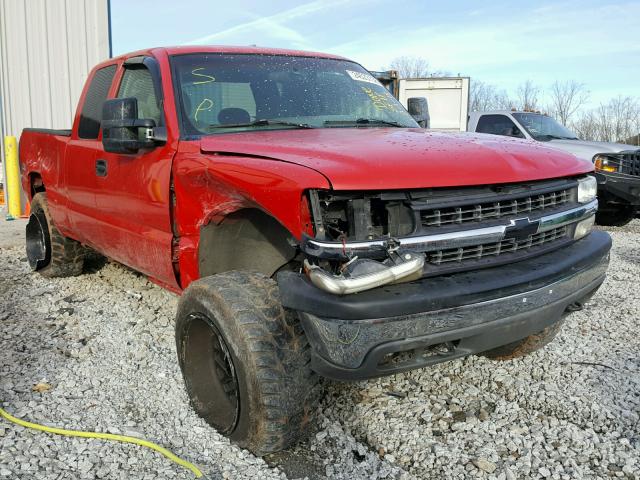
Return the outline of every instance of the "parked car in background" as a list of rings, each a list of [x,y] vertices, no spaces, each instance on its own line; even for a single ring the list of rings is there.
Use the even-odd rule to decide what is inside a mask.
[[[578,309],[603,284],[612,240],[606,232],[592,230],[597,203],[593,166],[558,150],[496,137],[455,135],[422,129],[395,98],[359,64],[344,58],[318,53],[261,48],[192,46],[145,50],[112,58],[95,67],[89,76],[70,130],[25,129],[20,140],[21,179],[32,205],[26,234],[28,262],[32,269],[48,277],[79,275],[89,248],[141,272],[160,285],[181,295],[175,323],[178,358],[193,408],[218,431],[259,455],[283,449],[307,434],[321,391],[318,377],[357,380],[398,373],[477,353],[496,359],[507,359],[533,352],[553,339],[567,314]]]
[[[550,116],[535,112],[505,111],[472,112],[469,116],[468,131],[527,139],[543,142],[548,146],[573,154],[580,158],[593,163],[598,181],[598,190],[599,208],[595,219],[600,225],[620,226],[630,222],[640,211],[640,149],[636,146],[624,144],[580,140],[576,134]]]

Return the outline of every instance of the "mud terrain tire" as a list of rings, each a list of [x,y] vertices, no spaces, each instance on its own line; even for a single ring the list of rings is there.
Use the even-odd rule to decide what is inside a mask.
[[[191,404],[195,411],[210,424],[233,441],[257,455],[263,455],[285,449],[307,435],[321,392],[318,376],[310,369],[310,348],[297,316],[281,307],[277,285],[272,279],[257,273],[235,271],[206,277],[194,282],[186,289],[179,302],[176,324],[176,339],[178,358]]]
[[[26,241],[27,257],[31,268],[46,277],[65,277],[76,276],[82,273],[86,250],[79,242],[63,236],[55,226],[49,213],[47,202],[46,193],[41,192],[34,195],[31,204],[31,212],[26,228]]]

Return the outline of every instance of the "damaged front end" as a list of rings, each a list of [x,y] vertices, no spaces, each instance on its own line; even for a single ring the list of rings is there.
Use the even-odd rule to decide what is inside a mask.
[[[277,274],[282,306],[297,312],[312,349],[312,369],[326,377],[341,380],[356,380],[401,372],[493,349],[525,338],[559,322],[578,303],[586,301],[604,281],[612,241],[605,232],[590,232],[597,206],[595,180],[587,176],[504,185],[381,192],[340,192],[324,190],[308,191],[310,216],[305,217],[314,228],[301,238],[304,272],[288,271]]]
[[[324,291],[337,295],[353,294],[389,284],[407,282],[419,279],[422,275],[426,256],[421,253],[404,251],[399,241],[391,235],[388,228],[389,217],[394,218],[400,212],[392,203],[382,201],[378,196],[370,197],[364,194],[352,193],[339,193],[312,190],[308,193],[315,230],[318,234],[315,239],[303,234],[302,249],[307,257],[304,261],[304,271],[312,284]],[[314,240],[327,240],[331,242],[341,242],[345,248],[340,252],[315,252]],[[376,245],[367,245],[362,250],[360,255],[351,251],[359,239],[373,240],[375,237],[382,240]],[[412,219],[408,216],[403,216],[404,225],[394,229],[394,233],[412,230]],[[346,252],[347,244],[350,250]]]
[[[304,270],[311,283],[323,291],[337,295],[345,295],[365,291],[388,284],[414,281],[426,276],[433,276],[509,263],[562,247],[580,238],[590,228],[579,228],[583,220],[589,221],[597,207],[597,200],[583,201],[578,194],[579,186],[584,179],[571,178],[506,185],[402,191],[341,192],[321,190],[308,191],[309,203],[315,237],[303,234],[300,246],[305,257]]]

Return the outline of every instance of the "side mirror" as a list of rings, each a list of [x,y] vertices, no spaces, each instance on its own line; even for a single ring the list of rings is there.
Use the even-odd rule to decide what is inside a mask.
[[[151,148],[155,146],[155,142],[153,138],[153,129],[156,125],[154,119],[138,119],[137,98],[119,98],[107,100],[103,103],[102,118],[102,141],[105,152],[129,154],[136,153],[142,148]]]
[[[422,128],[430,128],[430,119],[427,99],[424,97],[413,97],[408,99],[407,103],[408,107],[408,112],[414,119]]]

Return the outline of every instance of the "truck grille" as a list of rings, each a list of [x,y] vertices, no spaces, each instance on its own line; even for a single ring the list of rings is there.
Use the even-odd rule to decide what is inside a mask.
[[[559,207],[571,200],[571,193],[568,188],[532,196],[523,196],[495,202],[485,202],[468,205],[421,210],[421,219],[423,227],[436,227],[474,222],[480,222],[502,218],[513,217],[531,212],[541,212]]]
[[[481,245],[435,251],[427,253],[427,262],[433,265],[440,265],[452,262],[460,263],[469,260],[478,260],[487,257],[497,257],[501,255],[527,250],[533,253],[537,248],[545,246],[553,242],[567,238],[567,227],[563,226],[549,231],[534,234],[523,240],[507,239],[499,242]]]
[[[640,149],[635,151],[621,154],[622,160],[621,168],[620,173],[637,176],[640,176]]]
[[[538,233],[534,230],[517,231],[535,223],[538,218],[553,215],[577,206],[577,179],[565,178],[511,184],[397,191],[363,192],[315,191],[312,206],[315,210],[312,216],[321,219],[320,227],[324,227],[325,240],[343,248],[327,255],[334,255],[342,261],[347,260],[345,243],[390,238],[407,238],[434,235],[443,235],[437,246],[416,248],[416,252],[426,253],[426,260],[423,277],[494,266],[535,256],[560,247],[572,241],[574,227],[570,225]],[[499,241],[500,236],[486,240],[470,241],[454,246],[445,239],[450,233],[453,238],[459,232],[476,229],[489,228],[494,226],[510,226],[510,233]],[[387,251],[381,248],[356,253],[362,258],[384,259]]]

